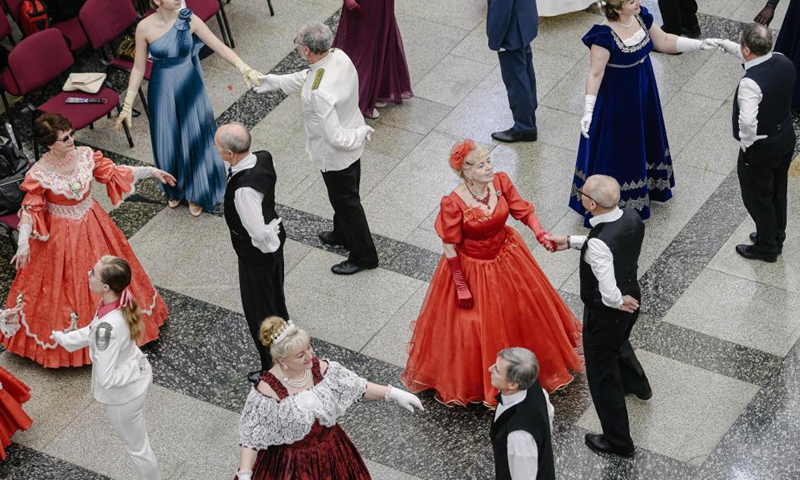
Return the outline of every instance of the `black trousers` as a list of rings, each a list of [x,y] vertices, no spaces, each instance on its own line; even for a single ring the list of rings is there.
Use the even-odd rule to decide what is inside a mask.
[[[327,188],[329,200],[334,210],[334,220],[333,238],[349,250],[348,262],[366,268],[374,268],[378,266],[378,255],[369,228],[365,213],[361,203],[359,191],[360,185],[360,159],[341,171],[332,171],[322,172],[323,179]]]
[[[638,311],[632,314],[609,308],[596,309],[584,306],[583,334],[586,374],[592,399],[602,427],[603,434],[612,445],[623,450],[634,447],[630,434],[629,422],[625,400],[625,393],[647,394],[650,390],[649,381],[629,342],[630,333],[638,317]]]
[[[240,259],[238,263],[240,291],[244,313],[252,337],[254,341],[260,358],[262,370],[268,370],[273,364],[269,347],[263,345],[259,339],[259,329],[264,319],[274,315],[289,320],[289,316],[286,305],[284,291],[284,268],[283,245],[276,252],[264,255],[265,263],[253,264],[244,262]]]
[[[737,170],[744,205],[756,224],[757,240],[755,246],[756,251],[767,253],[779,253],[786,237],[788,173],[792,158],[795,136],[793,130],[781,134],[784,138],[776,138],[775,143],[785,148],[764,148],[752,146],[745,152],[739,151]],[[792,130],[790,125],[787,130]]]
[[[699,27],[697,16],[698,7],[696,0],[658,0],[659,9],[663,19],[663,24],[662,29],[667,32],[680,36],[684,30],[691,30]]]

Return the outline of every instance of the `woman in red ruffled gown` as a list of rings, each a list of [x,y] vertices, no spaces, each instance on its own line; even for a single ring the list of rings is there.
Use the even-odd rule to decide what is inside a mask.
[[[403,43],[394,12],[395,0],[345,0],[333,45],[340,48],[347,54],[357,69],[359,80],[359,107],[366,118],[375,118],[379,116],[375,107],[385,107],[388,103],[401,104],[403,100],[413,97],[408,67],[404,52]]]
[[[494,407],[497,392],[491,384],[488,370],[500,350],[510,347],[525,347],[536,353],[540,366],[539,381],[549,393],[571,382],[572,372],[583,371],[584,365],[581,356],[581,325],[539,267],[519,234],[505,223],[509,215],[529,226],[544,247],[552,249],[530,203],[521,198],[507,175],[501,172],[494,174],[488,152],[468,139],[454,146],[450,160],[451,167],[465,182],[443,199],[435,227],[444,244],[444,254],[432,279],[409,345],[409,358],[401,379],[411,392],[436,389],[436,398],[443,403],[463,405],[480,402]]]
[[[117,166],[109,159],[87,147],[75,147],[69,120],[60,115],[44,114],[35,121],[34,134],[40,143],[50,149],[29,171],[21,186],[26,193],[20,212],[19,242],[15,258],[17,274],[9,292],[6,304],[8,308],[18,308],[21,328],[17,334],[1,341],[8,351],[31,359],[48,368],[91,364],[88,347],[70,354],[49,337],[52,331],[71,331],[88,325],[94,318],[97,302],[85,285],[85,278],[98,259],[106,254],[128,259],[133,272],[131,292],[139,300],[146,329],[141,339],[141,344],[157,339],[159,328],[167,317],[167,308],[138,261],[124,235],[91,194],[92,180],[105,184],[109,198],[114,205],[133,192],[135,179],[154,177],[163,183],[174,183],[174,177],[154,167]]]
[[[31,426],[32,422],[31,418],[23,411],[21,404],[27,402],[30,398],[30,389],[23,383],[8,372],[5,368],[0,367],[0,462],[6,458],[5,448],[11,444],[11,438],[17,430],[26,430]]]

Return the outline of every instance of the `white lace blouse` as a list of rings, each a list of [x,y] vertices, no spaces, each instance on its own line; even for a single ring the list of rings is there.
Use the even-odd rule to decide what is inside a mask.
[[[311,430],[317,419],[323,427],[332,427],[351,405],[361,398],[366,392],[367,381],[335,361],[329,361],[323,380],[308,390],[289,395],[280,401],[265,395],[253,388],[249,394],[240,419],[240,446],[259,450],[263,450],[275,445],[292,444],[304,438]]]

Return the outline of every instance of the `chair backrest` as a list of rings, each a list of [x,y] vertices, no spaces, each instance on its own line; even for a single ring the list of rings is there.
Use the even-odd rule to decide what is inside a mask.
[[[10,35],[12,31],[12,28],[10,24],[6,15],[0,12],[0,39],[4,38]]]
[[[137,13],[131,0],[87,0],[81,9],[78,16],[81,24],[92,47],[96,50],[117,38],[137,20]]]
[[[19,42],[9,55],[8,60],[8,68],[20,94],[24,95],[45,85],[57,77],[73,64],[74,60],[63,36],[59,30],[53,28],[32,34]]]
[[[15,22],[19,22],[20,14],[20,7],[24,0],[3,0],[7,9],[8,13],[12,16],[12,18]]]

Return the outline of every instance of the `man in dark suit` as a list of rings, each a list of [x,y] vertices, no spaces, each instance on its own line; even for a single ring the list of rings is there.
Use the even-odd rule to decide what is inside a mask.
[[[733,136],[740,144],[737,169],[744,205],[756,224],[756,232],[749,234],[753,245],[741,244],[736,246],[736,252],[743,257],[772,263],[777,261],[786,237],[788,174],[795,145],[796,137],[792,124],[791,107],[796,71],[793,62],[780,52],[771,53],[773,39],[769,29],[757,23],[750,23],[742,27],[739,44],[726,40],[719,41],[720,47],[744,62],[745,73],[737,88],[732,117]]]
[[[276,173],[270,152],[262,151],[250,153],[251,135],[242,124],[234,122],[218,128],[215,138],[215,143],[222,159],[230,164],[227,187],[224,200],[224,215],[238,259],[240,291],[244,313],[261,361],[261,370],[249,373],[248,378],[257,383],[261,372],[273,367],[269,348],[260,342],[259,329],[264,319],[270,316],[278,316],[289,320],[284,293],[284,266],[283,247],[286,237],[275,209],[275,195]]]
[[[642,400],[651,399],[652,391],[645,373],[634,352],[629,340],[632,328],[636,322],[641,294],[638,279],[638,260],[644,236],[644,225],[638,213],[632,208],[619,209],[620,186],[612,176],[594,175],[588,178],[579,193],[583,205],[592,215],[590,221],[592,228],[588,236],[548,237],[558,245],[558,250],[576,248],[581,250],[580,274],[581,298],[584,304],[583,337],[587,379],[592,399],[602,427],[602,435],[586,434],[585,444],[594,451],[628,457],[634,454],[635,448],[631,438],[625,398],[626,393],[632,393]]]
[[[498,403],[490,433],[495,459],[496,480],[534,479],[539,480],[555,480],[555,472],[551,436],[554,409],[547,393],[542,387],[538,379],[539,366],[537,357],[529,350],[519,347],[505,349],[499,352],[495,364],[490,367],[491,384],[499,390]]]
[[[537,141],[537,132],[535,112],[538,105],[536,87],[536,81],[530,44],[538,34],[538,16],[536,0],[488,0],[487,31],[489,48],[498,53],[502,76],[507,92],[510,106],[515,124],[507,130],[493,133],[492,138],[501,142]]]

